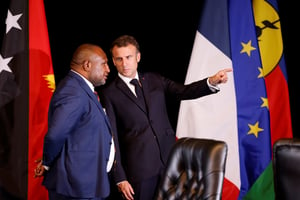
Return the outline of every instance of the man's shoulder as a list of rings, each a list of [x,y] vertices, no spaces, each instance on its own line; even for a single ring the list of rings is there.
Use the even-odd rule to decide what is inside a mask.
[[[101,91],[104,93],[108,93],[110,91],[114,90],[116,87],[118,81],[119,81],[117,77],[111,81],[106,83],[105,85],[101,86]]]
[[[141,79],[153,79],[160,78],[163,76],[157,72],[141,72],[143,73],[139,73],[139,75]]]

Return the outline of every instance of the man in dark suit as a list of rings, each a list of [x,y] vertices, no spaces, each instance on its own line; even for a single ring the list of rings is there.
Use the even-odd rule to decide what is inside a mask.
[[[48,119],[49,123],[48,130],[44,138],[43,157],[42,161],[38,163],[34,173],[36,177],[44,176],[43,184],[48,190],[50,200],[91,199],[104,199],[110,194],[110,187],[108,173],[111,169],[114,158],[114,148],[111,131],[111,127],[107,117],[103,109],[94,92],[94,87],[105,84],[109,71],[108,60],[104,51],[98,46],[90,44],[83,44],[78,47],[74,53],[70,64],[71,70],[67,75],[60,83],[56,89],[51,100]]]
[[[218,92],[217,84],[224,83],[227,81],[227,73],[232,69],[225,69],[210,77],[187,85],[180,84],[166,78],[155,73],[138,73],[137,70],[141,56],[138,43],[133,36],[124,35],[118,38],[113,42],[110,50],[112,55],[112,60],[118,71],[118,75],[115,80],[103,89],[101,100],[111,122],[115,135],[116,152],[117,158],[115,167],[112,171],[112,176],[123,198],[127,199],[144,200],[153,200],[157,185],[160,179],[160,175],[164,168],[171,148],[176,140],[175,133],[169,120],[165,102],[167,93],[173,94],[178,100],[193,99]],[[139,83],[135,87],[131,82],[132,79],[137,79]],[[140,87],[142,88],[142,95],[136,90]]]

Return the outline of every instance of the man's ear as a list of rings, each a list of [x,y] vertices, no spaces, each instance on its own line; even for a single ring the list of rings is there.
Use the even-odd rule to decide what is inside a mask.
[[[82,65],[82,66],[85,72],[86,71],[90,71],[91,66],[91,62],[89,60],[85,60]]]
[[[141,53],[139,51],[137,54],[137,62],[140,62],[141,57]]]
[[[117,66],[115,61],[113,57],[112,59],[112,63],[113,61],[114,66]]]

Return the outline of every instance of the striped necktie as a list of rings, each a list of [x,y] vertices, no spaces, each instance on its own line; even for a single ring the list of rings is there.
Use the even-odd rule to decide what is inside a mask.
[[[94,94],[95,94],[99,102],[100,102],[100,98],[97,92],[97,91],[94,90]]]

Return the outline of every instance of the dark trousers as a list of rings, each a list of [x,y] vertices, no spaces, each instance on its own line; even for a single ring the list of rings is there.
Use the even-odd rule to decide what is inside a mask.
[[[155,176],[137,183],[132,183],[132,185],[134,189],[135,192],[134,197],[135,200],[153,200],[155,196],[156,191],[160,180],[160,175],[156,175],[158,176]]]
[[[161,174],[158,175],[142,181],[140,182],[134,182],[129,184],[131,184],[133,188],[135,193],[134,196],[134,200],[153,200],[155,196],[159,183],[159,182],[161,178]],[[109,200],[124,200],[121,193],[118,190],[116,185],[111,185],[111,191],[110,196],[106,199]]]
[[[49,199],[50,200],[105,200],[105,198],[99,198],[101,197],[97,198],[77,198],[65,196],[52,191],[48,191]]]

